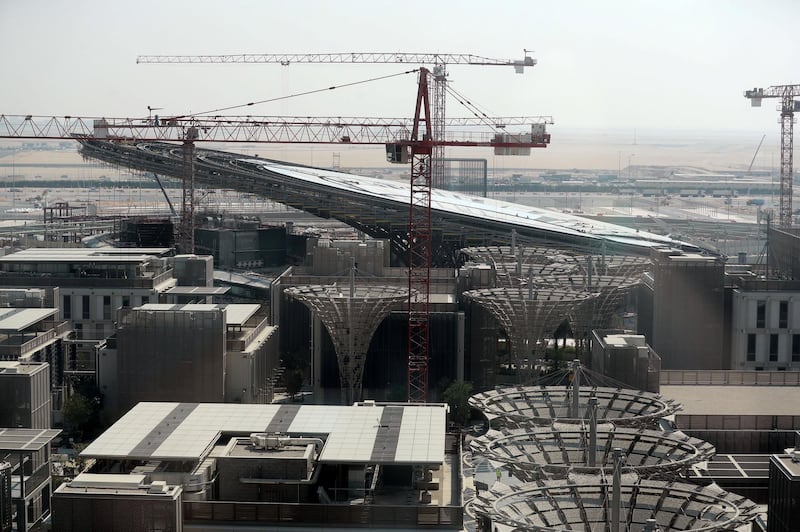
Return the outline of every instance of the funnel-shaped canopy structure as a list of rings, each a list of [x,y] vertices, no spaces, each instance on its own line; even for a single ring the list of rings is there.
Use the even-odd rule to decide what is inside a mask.
[[[341,287],[335,285],[310,285],[287,288],[285,292],[303,303],[319,317],[331,337],[337,357],[343,404],[350,404],[360,399],[366,354],[373,335],[384,318],[393,310],[401,308],[408,299],[408,290],[392,286],[371,286]]]
[[[490,519],[494,526],[503,526],[510,530],[608,530],[611,517],[612,481],[608,476],[592,475],[569,480],[548,481],[511,486],[496,482],[490,490],[482,492],[471,503],[469,511]],[[635,531],[651,529],[647,520],[652,519],[661,532],[701,530],[708,532],[733,530],[754,520],[758,513],[757,505],[745,497],[724,491],[715,485],[701,486],[678,482],[624,479],[620,486],[621,504],[619,529]]]
[[[491,430],[470,442],[471,452],[510,469],[518,480],[531,481],[549,478],[566,478],[568,472],[611,475],[613,471],[613,449],[620,448],[626,457],[624,471],[632,471],[643,477],[664,477],[671,474],[676,474],[696,463],[708,460],[715,454],[715,447],[707,442],[689,436],[679,431],[667,432],[641,428],[627,428],[615,427],[609,423],[601,424],[597,428],[594,450],[594,466],[590,466],[591,440],[589,424],[569,424],[557,423],[550,427],[536,427],[531,425],[509,426]]]
[[[569,315],[573,308],[593,296],[590,293],[566,289],[550,288],[538,289],[532,286],[525,287],[518,286],[475,290],[465,292],[464,296],[476,302],[490,312],[505,330],[511,341],[511,360],[518,366],[532,354],[543,355],[545,344],[541,340],[549,337],[555,330]]]
[[[472,261],[491,265],[496,272],[498,286],[513,286],[525,281],[532,276],[536,278],[562,275],[571,279],[569,285],[573,287],[593,285],[595,280],[607,276],[626,278],[637,278],[652,267],[649,258],[620,255],[588,255],[564,249],[538,247],[482,246],[461,249],[462,254]]]
[[[607,329],[613,327],[613,319],[618,308],[623,305],[626,297],[639,282],[638,278],[618,276],[603,276],[592,280],[591,286],[574,285],[577,290],[579,286],[595,295],[570,311],[569,320],[576,343],[581,343],[586,340],[593,329]],[[572,285],[572,280],[561,275],[543,279],[542,283],[552,283],[556,285]]]
[[[659,419],[679,411],[682,407],[679,403],[655,393],[635,390],[604,387],[581,387],[579,391],[577,414],[573,412],[573,389],[560,386],[522,386],[500,388],[473,395],[469,401],[470,405],[479,410],[497,427],[509,423],[531,423],[541,425],[550,425],[556,421],[580,423],[587,418],[589,399],[593,397],[598,398],[597,419],[599,423],[611,422],[619,426],[641,426],[652,425]]]

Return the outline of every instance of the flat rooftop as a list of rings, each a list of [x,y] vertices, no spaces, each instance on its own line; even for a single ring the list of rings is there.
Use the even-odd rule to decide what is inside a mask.
[[[46,363],[24,361],[14,360],[9,361],[0,361],[0,374],[32,374],[37,372],[46,367]]]
[[[200,460],[207,456],[222,435],[247,436],[253,432],[317,436],[326,441],[319,458],[321,463],[426,464],[440,464],[444,462],[445,449],[446,407],[440,404],[425,405],[391,404],[351,406],[251,404],[179,403],[148,402],[138,404],[86,448],[80,456],[91,458],[150,460]]]
[[[800,386],[771,386],[695,385],[662,385],[659,390],[662,396],[673,399],[682,404],[683,408],[677,415],[751,415],[796,416],[800,414]]]
[[[99,263],[137,263],[149,260],[154,257],[161,257],[166,256],[171,252],[171,248],[109,248],[31,248],[0,257],[0,263],[11,263],[18,262],[22,263],[39,262],[85,262],[89,261]]]
[[[135,310],[152,311],[172,311],[195,312],[207,312],[217,310],[225,311],[226,325],[242,326],[260,309],[261,305],[257,304],[163,304],[149,303],[135,308]]]
[[[791,455],[777,454],[772,456],[773,459],[779,467],[785,470],[791,477],[796,478],[800,477],[800,462],[793,461]]]
[[[175,499],[182,491],[182,487],[169,485],[159,486],[154,486],[148,483],[146,475],[130,474],[103,474],[81,473],[71,481],[62,483],[55,492],[61,495],[83,496],[90,497],[100,495],[111,495],[132,497],[165,498]]]
[[[165,291],[166,294],[173,295],[194,295],[205,296],[222,295],[226,293],[230,290],[230,287],[207,287],[185,286],[175,286]]]
[[[21,331],[37,323],[50,317],[54,316],[58,313],[58,309],[44,308],[0,308],[0,332],[5,333]]]

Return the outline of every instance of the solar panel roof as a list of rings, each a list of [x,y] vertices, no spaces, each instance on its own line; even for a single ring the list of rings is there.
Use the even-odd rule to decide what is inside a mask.
[[[9,428],[0,428],[0,451],[9,452],[35,452],[45,447],[57,436],[62,432],[58,429],[31,429]]]
[[[208,454],[222,434],[245,435],[256,432],[278,432],[300,435],[322,436],[326,441],[319,458],[322,463],[375,463],[430,464],[444,462],[446,411],[443,405],[390,405],[360,406],[220,404],[208,403],[139,403],[83,451],[82,456],[98,458],[126,459],[199,460]]]

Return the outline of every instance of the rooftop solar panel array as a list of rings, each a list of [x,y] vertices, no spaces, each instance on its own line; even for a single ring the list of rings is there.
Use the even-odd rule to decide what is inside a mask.
[[[382,406],[265,405],[193,403],[139,403],[83,451],[81,456],[98,458],[156,460],[200,460],[207,456],[222,434],[245,436],[257,432],[280,432],[295,435],[311,435],[321,437],[326,441],[319,459],[323,463],[437,464],[444,462],[446,412],[444,406]]]

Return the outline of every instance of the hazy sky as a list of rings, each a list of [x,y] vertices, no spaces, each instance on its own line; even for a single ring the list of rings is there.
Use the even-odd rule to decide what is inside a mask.
[[[745,88],[800,82],[800,41],[797,37],[800,4],[799,0],[725,1],[709,0],[463,1],[267,1],[217,0],[116,2],[108,0],[0,0],[0,113],[105,116],[147,116],[147,106],[163,107],[162,115],[197,112],[401,72],[404,65],[136,65],[137,54],[301,53],[306,52],[427,52],[468,53],[497,58],[519,59],[527,47],[540,63],[521,76],[504,67],[450,66],[451,85],[495,116],[547,114],[555,118],[554,132],[584,128],[636,130],[646,137],[648,130],[675,129],[692,131],[731,130],[766,133],[777,143],[775,101],[767,101],[761,109],[751,109],[742,94]],[[414,110],[415,78],[407,76],[242,110],[241,114],[371,116],[410,116]],[[449,101],[448,116],[466,115],[456,103]]]

